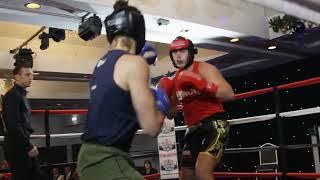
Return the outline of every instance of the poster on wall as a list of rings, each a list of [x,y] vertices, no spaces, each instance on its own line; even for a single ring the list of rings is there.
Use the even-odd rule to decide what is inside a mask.
[[[158,147],[159,155],[160,173],[161,179],[170,179],[179,178],[179,171],[176,142],[175,131],[174,126],[175,128],[174,120],[171,120],[166,118],[164,121],[163,126],[159,135],[158,136]]]

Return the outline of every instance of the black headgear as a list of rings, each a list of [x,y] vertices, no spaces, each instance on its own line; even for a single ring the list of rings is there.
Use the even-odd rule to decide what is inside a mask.
[[[104,21],[106,29],[107,38],[110,44],[112,41],[116,36],[122,35],[127,36],[133,38],[136,42],[136,54],[139,54],[145,43],[145,23],[144,18],[140,11],[134,7],[126,5],[125,3],[124,6],[122,1],[122,5],[114,6],[114,10],[112,14],[106,17],[105,21]]]
[[[186,69],[192,65],[194,60],[194,55],[197,54],[197,50],[194,46],[193,42],[190,40],[180,36],[173,40],[172,43],[170,45],[170,49],[169,51],[170,57],[174,66],[174,67],[179,68],[174,61],[172,56],[172,52],[183,49],[187,49],[189,53],[189,54],[186,65],[185,66],[183,69]]]

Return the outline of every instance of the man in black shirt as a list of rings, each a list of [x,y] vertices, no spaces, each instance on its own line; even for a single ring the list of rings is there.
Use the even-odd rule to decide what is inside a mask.
[[[24,65],[19,65],[14,68],[13,73],[15,81],[15,86],[5,94],[3,98],[3,117],[5,124],[7,132],[5,134],[5,154],[8,161],[10,163],[13,180],[34,180],[39,178],[40,171],[38,163],[36,159],[39,153],[36,146],[33,145],[30,141],[30,136],[34,130],[31,127],[31,108],[27,99],[26,96],[27,93],[26,88],[30,86],[33,79],[33,73],[32,68]]]

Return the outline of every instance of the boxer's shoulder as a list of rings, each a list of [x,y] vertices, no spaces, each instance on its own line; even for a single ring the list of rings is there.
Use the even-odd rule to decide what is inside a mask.
[[[130,72],[136,72],[142,69],[147,69],[149,68],[147,63],[145,61],[141,56],[134,55],[128,54],[124,54],[126,55],[121,56],[116,64],[116,69],[121,69],[122,74],[123,73]]]
[[[215,65],[211,64],[207,62],[199,62],[199,70],[201,71],[205,71],[209,69],[215,68],[216,69]]]
[[[120,62],[129,66],[143,66],[148,67],[148,65],[142,57],[140,56],[130,54],[126,54],[124,55],[119,58],[119,62]]]
[[[216,67],[215,65],[205,62],[200,62],[199,65],[199,74],[203,76],[205,76],[207,74],[211,74],[212,72],[219,71]]]

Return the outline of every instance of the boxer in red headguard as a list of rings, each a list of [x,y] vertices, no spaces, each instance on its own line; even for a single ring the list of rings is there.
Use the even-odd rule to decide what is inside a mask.
[[[182,173],[183,179],[199,179],[208,180],[213,179],[212,173],[222,156],[224,152],[229,132],[229,124],[226,119],[222,102],[234,99],[234,93],[232,88],[224,78],[216,67],[206,62],[194,61],[194,56],[197,52],[192,41],[183,37],[177,37],[170,45],[170,57],[174,66],[178,69],[173,77],[165,77],[159,80],[158,86],[162,87],[171,99],[172,103],[175,103],[183,113],[185,122],[188,128],[185,138],[185,146],[184,155],[190,153],[192,158],[184,158],[182,165]]]

